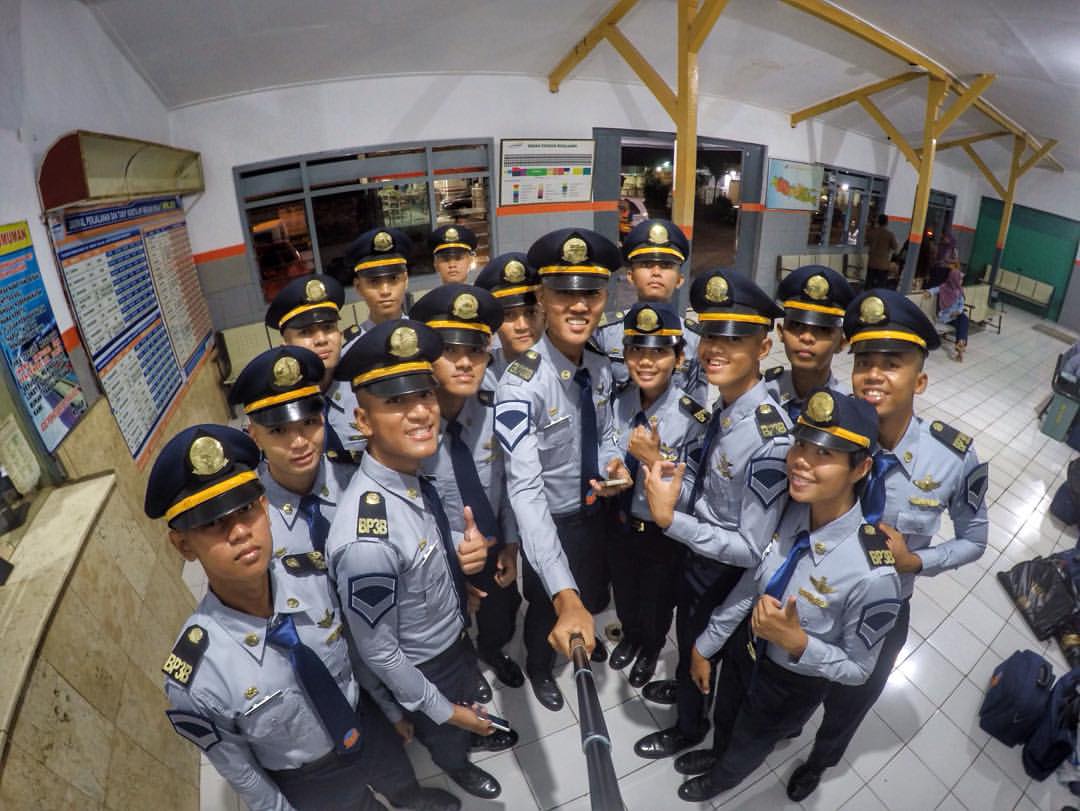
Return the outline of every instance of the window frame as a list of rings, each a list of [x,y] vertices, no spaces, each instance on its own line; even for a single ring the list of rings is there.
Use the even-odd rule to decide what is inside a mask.
[[[871,201],[877,198],[879,212],[884,212],[889,188],[889,177],[826,164],[817,164],[823,168],[822,192],[828,196],[826,210],[821,230],[821,239],[817,242],[811,242],[808,228],[807,247],[823,250],[860,250],[864,249]],[[834,214],[837,194],[844,182],[849,185],[848,191],[859,191],[861,196],[858,224],[858,237],[855,245],[844,242],[834,244],[830,241],[831,225]]]

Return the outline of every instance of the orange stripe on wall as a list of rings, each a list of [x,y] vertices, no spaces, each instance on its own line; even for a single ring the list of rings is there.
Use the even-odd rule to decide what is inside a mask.
[[[194,254],[193,259],[198,264],[214,261],[242,254],[246,252],[246,247],[243,243],[234,245],[205,252]]]
[[[63,332],[61,336],[65,350],[70,353],[81,344],[80,338],[77,330],[73,325]]]
[[[907,217],[888,215],[889,222],[911,222],[911,218]]]
[[[741,203],[740,208],[745,211],[756,212],[761,212],[765,210],[764,204],[760,203]]]
[[[976,229],[972,227],[967,226],[953,223],[952,228],[955,230],[970,232],[974,233]]]
[[[767,208],[766,208],[763,210],[770,213],[786,213],[806,215],[808,216],[816,212],[810,210],[804,209]]]
[[[610,201],[601,201],[570,203],[542,203],[501,206],[496,209],[497,216],[507,216],[554,213],[582,211],[618,211],[618,201],[612,200]]]

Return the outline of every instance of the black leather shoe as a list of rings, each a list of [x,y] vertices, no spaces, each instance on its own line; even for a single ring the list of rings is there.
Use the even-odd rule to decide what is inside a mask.
[[[480,658],[493,669],[496,677],[503,684],[512,688],[517,688],[524,684],[525,679],[521,669],[516,662],[501,650],[494,654]]]
[[[787,796],[792,800],[798,802],[809,796],[818,786],[824,770],[813,766],[808,763],[803,763],[794,770],[787,785]]]
[[[719,795],[728,788],[715,782],[709,773],[697,777],[693,777],[679,786],[678,793],[679,798],[688,802],[705,802]]]
[[[487,736],[472,734],[470,747],[471,751],[482,751],[499,752],[511,748],[517,744],[519,736],[517,732],[513,730],[507,732],[500,730],[496,730]]]
[[[447,772],[448,776],[460,787],[468,793],[481,798],[491,800],[497,798],[501,793],[501,786],[497,779],[474,764],[470,764],[463,769]]]
[[[663,705],[674,705],[677,701],[677,684],[674,679],[652,681],[645,686],[642,692],[643,697],[651,702]]]
[[[391,805],[395,808],[406,808],[412,811],[461,811],[461,800],[445,790],[418,786],[411,791],[390,799]]]
[[[608,662],[610,668],[616,670],[620,670],[624,668],[633,661],[637,652],[638,648],[633,642],[624,637],[616,646],[611,653]]]
[[[629,676],[629,681],[632,686],[639,689],[648,684],[654,674],[658,657],[654,655],[649,655],[642,652],[637,657]]]
[[[552,711],[559,711],[564,705],[564,700],[560,689],[551,673],[543,675],[533,676],[529,679],[534,693],[538,701],[546,708]]]
[[[710,771],[717,762],[718,758],[712,749],[697,749],[685,753],[676,758],[674,765],[675,771],[684,775],[699,775]]]
[[[687,736],[680,732],[676,726],[647,735],[635,743],[634,750],[638,756],[648,759],[660,759],[674,755],[683,750],[696,745],[702,741],[704,736],[693,737]]]
[[[593,663],[602,663],[606,661],[608,657],[608,654],[606,646],[600,638],[596,636],[594,650],[590,658]]]
[[[476,701],[483,704],[489,703],[492,699],[492,689],[489,683],[483,673],[477,672],[477,680],[474,692]]]

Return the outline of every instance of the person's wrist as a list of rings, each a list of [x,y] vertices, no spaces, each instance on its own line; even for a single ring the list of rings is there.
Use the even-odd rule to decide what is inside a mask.
[[[557,614],[561,614],[565,611],[582,607],[580,597],[576,590],[570,589],[564,589],[553,596],[553,603]]]

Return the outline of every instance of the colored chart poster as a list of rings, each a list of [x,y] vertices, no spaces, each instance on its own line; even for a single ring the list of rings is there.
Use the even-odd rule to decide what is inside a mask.
[[[587,202],[592,200],[592,178],[595,142],[591,140],[502,140],[501,145],[500,170],[500,204],[504,206],[543,203]]]
[[[39,271],[27,222],[0,225],[0,346],[28,413],[48,451],[54,450],[86,410],[86,403],[72,364],[63,344]]]
[[[766,199],[766,208],[815,211],[819,209],[823,177],[823,166],[770,158]]]
[[[182,207],[177,197],[88,210],[68,210],[50,216],[50,228],[65,286],[82,339],[132,456],[141,460],[178,397],[181,390],[204,356],[211,338],[211,321],[192,258]]]

